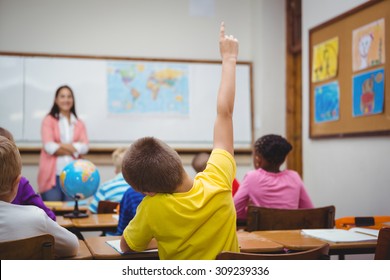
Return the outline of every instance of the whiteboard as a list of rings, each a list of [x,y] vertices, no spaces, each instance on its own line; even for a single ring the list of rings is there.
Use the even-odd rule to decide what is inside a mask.
[[[23,66],[23,59],[19,57],[5,56],[0,56],[0,127],[6,128],[8,130],[12,133],[15,140],[19,141],[23,140],[24,103],[23,88],[24,83]]]
[[[112,114],[108,108],[108,93],[107,64],[111,61],[107,59],[31,56],[0,56],[0,95],[2,100],[7,100],[1,106],[1,125],[11,130],[20,146],[29,147],[41,147],[40,129],[42,120],[49,111],[53,103],[56,89],[62,85],[68,85],[73,89],[78,117],[85,122],[89,139],[92,148],[106,147],[111,148],[124,144],[128,144],[141,137],[152,136],[162,139],[172,146],[178,149],[191,149],[212,148],[213,128],[216,112],[216,100],[221,74],[221,63],[187,62],[174,62],[185,64],[188,68],[188,100],[189,108],[187,116],[151,115],[123,115]],[[237,65],[236,94],[234,117],[234,136],[236,148],[250,149],[252,142],[251,83],[251,63]],[[146,62],[140,59],[139,63],[162,63],[157,61]]]

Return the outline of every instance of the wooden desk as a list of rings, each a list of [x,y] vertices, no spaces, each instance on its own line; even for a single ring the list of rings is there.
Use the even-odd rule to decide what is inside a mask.
[[[109,245],[105,242],[108,240],[116,240],[121,238],[118,236],[100,236],[96,237],[85,238],[85,242],[94,259],[106,259],[104,260],[113,259],[158,259],[158,251],[153,251],[137,252],[126,254],[122,254],[122,255]]]
[[[329,255],[338,255],[361,254],[371,254],[375,253],[376,245],[377,241],[353,242],[342,242],[338,243],[330,242],[311,237],[301,234],[301,230],[281,230],[277,231],[256,231],[252,233],[264,238],[271,240],[277,243],[282,244],[285,248],[296,251],[311,249],[322,245],[327,242],[330,246]]]
[[[118,236],[101,236],[95,237],[86,238],[85,241],[94,259],[158,259],[158,252],[154,251],[149,251],[126,254],[122,255],[116,251],[116,250],[106,243],[107,240],[116,240],[121,238]],[[240,231],[238,233],[238,237],[240,248],[242,252],[254,252],[261,253],[275,252],[275,253],[283,251],[284,247],[280,244],[258,236],[248,232]]]
[[[89,260],[93,259],[92,255],[86,244],[83,240],[79,240],[79,246],[80,244],[79,250],[76,256],[72,257],[63,258],[59,258],[59,259],[64,260]]]
[[[74,208],[74,202],[70,201],[44,201],[44,204],[56,214],[56,216],[61,216],[65,214],[73,212]],[[79,211],[85,213],[88,211],[88,205],[80,205],[79,203]]]
[[[111,213],[109,214],[91,214],[86,218],[75,218],[71,219],[74,227],[80,231],[115,231],[118,224],[118,219],[113,216],[118,216],[116,215]]]
[[[63,216],[56,216],[56,222],[61,226],[65,228],[72,228],[74,226],[72,220],[68,218],[64,218]]]
[[[284,246],[280,244],[260,236],[256,234],[244,231],[238,231],[237,233],[239,246],[241,252],[260,253],[267,253],[271,252],[273,253],[282,252],[284,248]]]

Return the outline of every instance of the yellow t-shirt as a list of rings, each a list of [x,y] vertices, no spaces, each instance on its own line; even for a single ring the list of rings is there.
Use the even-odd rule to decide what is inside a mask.
[[[153,237],[158,241],[158,250],[160,259],[180,259],[189,260],[214,259],[219,252],[224,251],[240,252],[236,232],[236,213],[231,193],[232,182],[236,173],[236,165],[233,157],[226,151],[219,149],[214,149],[208,162],[206,169],[195,177],[192,189],[185,193],[160,194],[145,197],[138,207],[136,215],[123,232],[124,238],[131,249],[137,251],[145,250]]]

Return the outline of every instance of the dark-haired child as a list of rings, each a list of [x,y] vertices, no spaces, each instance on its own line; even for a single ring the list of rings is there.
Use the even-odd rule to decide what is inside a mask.
[[[68,201],[74,199],[65,195],[60,186],[59,175],[65,166],[74,160],[87,153],[89,148],[89,142],[85,125],[83,121],[77,117],[75,106],[75,98],[72,89],[66,85],[62,85],[56,91],[54,101],[51,110],[43,119],[41,129],[41,136],[43,146],[41,150],[38,174],[38,190],[41,196],[44,201]]]
[[[253,205],[271,208],[293,209],[304,208],[314,208],[311,200],[298,173],[292,170],[280,170],[280,166],[282,165],[292,148],[291,144],[284,138],[278,135],[270,134],[260,138],[255,142],[253,156],[255,170],[248,172],[245,176],[237,192],[234,197],[234,201],[238,219],[245,219],[247,214],[247,207],[249,203]]]

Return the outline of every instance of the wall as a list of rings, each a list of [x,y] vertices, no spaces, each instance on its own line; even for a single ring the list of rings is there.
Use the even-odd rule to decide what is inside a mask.
[[[239,38],[240,44],[239,60],[253,62],[255,121],[255,138],[270,132],[284,134],[285,128],[285,73],[284,43],[285,31],[284,0],[269,1],[265,0],[211,0],[211,14],[195,15],[190,14],[190,4],[205,1],[173,0],[160,1],[156,0],[114,0],[110,1],[100,0],[67,1],[49,0],[0,0],[0,51],[107,56],[122,56],[146,58],[211,59],[219,59],[218,38],[219,23],[225,20],[227,32]],[[37,161],[24,160],[23,174],[36,186]],[[251,156],[247,155],[238,160],[237,178],[241,181],[246,171],[252,168]],[[103,180],[110,178],[113,172],[108,161],[98,164]],[[186,155],[183,160],[191,175],[190,160]]]
[[[253,41],[253,49],[252,49],[254,65],[255,97],[255,138],[271,133],[285,135],[286,101],[285,97],[286,87],[285,69],[286,67],[286,44],[285,39],[286,35],[285,20],[285,0],[270,1],[262,0],[264,1],[253,0],[252,16],[253,26],[251,34]]]
[[[309,94],[309,68],[308,31],[314,27],[365,2],[361,0],[340,1],[336,0],[323,1],[319,0],[303,0],[302,4],[303,56],[303,130],[304,134],[303,145],[304,180],[316,205],[322,205],[335,204],[337,217],[348,216],[390,215],[390,174],[389,170],[390,162],[390,137],[367,137],[332,139],[312,140],[308,138]]]

